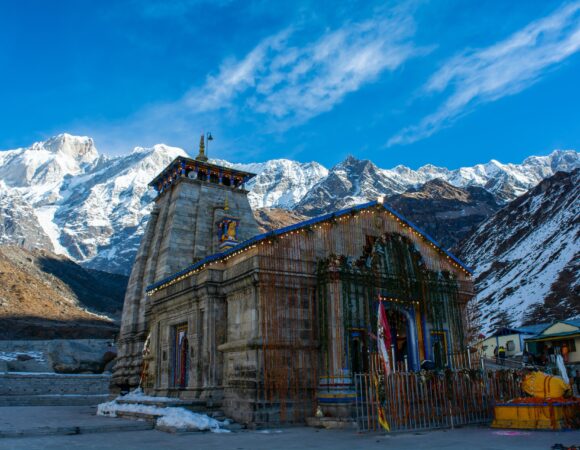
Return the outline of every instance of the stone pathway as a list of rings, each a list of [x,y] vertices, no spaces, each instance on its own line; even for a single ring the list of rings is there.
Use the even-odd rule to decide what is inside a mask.
[[[135,432],[113,432],[99,435],[51,436],[10,439],[0,439],[0,449],[5,450],[60,450],[64,449],[85,450],[106,450],[111,449],[134,450],[155,450],[170,449],[174,450],[211,449],[256,450],[312,450],[316,449],[339,450],[363,449],[368,450],[408,450],[413,449],[432,450],[549,450],[556,442],[567,445],[580,444],[580,432],[526,432],[502,435],[491,429],[471,427],[460,429],[422,433],[390,434],[359,434],[353,431],[339,430],[317,430],[305,427],[292,427],[260,431],[245,431],[225,434],[203,433],[169,434],[154,430]]]
[[[55,435],[68,435],[125,431],[134,431],[149,430],[153,428],[153,424],[142,421],[137,421],[115,418],[108,418],[96,416],[96,407],[84,406],[15,406],[11,407],[0,407],[0,448],[4,448],[2,444],[3,438]]]
[[[388,434],[380,433],[358,433],[353,430],[322,430],[304,427],[281,428],[257,431],[241,430],[235,433],[218,434],[206,432],[200,433],[170,434],[151,429],[152,423],[94,416],[96,407],[77,406],[41,407],[0,407],[0,450],[60,450],[67,448],[78,450],[105,450],[109,449],[142,450],[209,448],[223,448],[239,450],[307,450],[311,449],[350,450],[360,447],[369,450],[438,449],[455,450],[474,449],[497,450],[548,450],[556,443],[580,445],[580,431],[559,432],[507,431],[490,429],[486,427],[468,427],[452,430],[442,430],[429,432]]]

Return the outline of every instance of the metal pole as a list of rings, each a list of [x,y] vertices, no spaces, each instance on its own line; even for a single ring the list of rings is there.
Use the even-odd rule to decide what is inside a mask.
[[[467,347],[467,354],[468,368],[471,369],[471,364],[470,349],[471,348]]]
[[[393,370],[394,374],[396,371],[396,364],[395,357],[394,346],[395,345],[391,344],[391,355]]]

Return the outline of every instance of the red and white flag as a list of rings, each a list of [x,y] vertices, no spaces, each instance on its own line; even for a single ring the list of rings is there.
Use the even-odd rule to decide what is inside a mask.
[[[378,311],[377,336],[378,349],[384,364],[385,374],[390,374],[391,370],[391,364],[389,356],[389,350],[392,342],[390,328],[387,319],[387,315],[382,302],[379,302]]]

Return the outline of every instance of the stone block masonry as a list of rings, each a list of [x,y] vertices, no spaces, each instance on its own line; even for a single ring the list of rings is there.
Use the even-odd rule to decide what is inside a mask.
[[[180,177],[158,196],[133,266],[125,298],[121,328],[118,344],[119,351],[111,386],[113,392],[138,386],[141,371],[143,345],[150,330],[146,315],[147,303],[145,290],[147,286],[176,272],[207,256],[219,252],[219,241],[216,224],[226,216],[233,216],[239,220],[238,241],[243,241],[256,235],[259,231],[247,198],[247,190],[186,177]]]
[[[81,405],[95,405],[106,400],[108,396],[108,388],[111,376],[110,374],[73,374],[37,373],[5,373],[0,375],[0,406]]]

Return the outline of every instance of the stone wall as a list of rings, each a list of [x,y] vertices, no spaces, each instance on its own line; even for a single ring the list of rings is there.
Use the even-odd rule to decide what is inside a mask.
[[[108,397],[108,388],[111,376],[107,374],[94,375],[86,374],[78,375],[46,373],[0,373],[0,406],[64,405],[92,405],[105,401]]]

